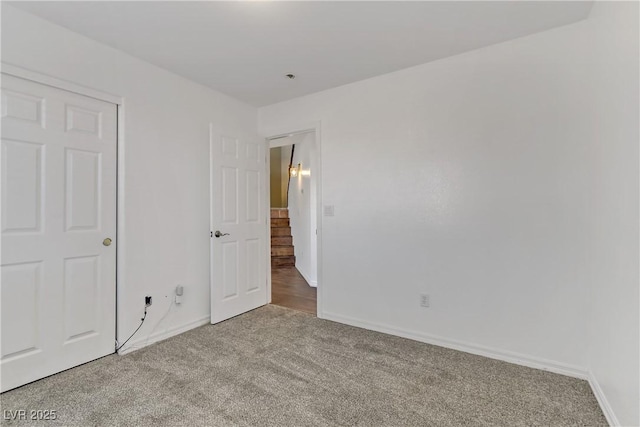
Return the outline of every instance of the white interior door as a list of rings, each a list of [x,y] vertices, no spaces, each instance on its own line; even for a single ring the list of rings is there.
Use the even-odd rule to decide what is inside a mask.
[[[247,137],[226,134],[216,131],[212,126],[210,140],[211,170],[211,323],[216,323],[263,305],[267,304],[267,225],[266,188],[265,172],[266,168],[266,142],[256,137]]]
[[[1,167],[2,241],[0,298],[1,302],[0,387],[4,391],[114,352],[115,331],[116,205],[116,105],[3,74],[1,99],[2,115]],[[113,244],[106,246],[105,238],[113,239]]]

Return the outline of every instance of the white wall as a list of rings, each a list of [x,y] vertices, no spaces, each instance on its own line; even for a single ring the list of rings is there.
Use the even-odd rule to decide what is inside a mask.
[[[584,375],[586,368],[586,310],[589,279],[587,222],[589,166],[588,108],[585,27],[584,22],[259,109],[262,133],[270,134],[313,121],[321,121],[322,143],[322,198],[324,205],[335,205],[335,216],[322,218],[323,297],[324,317],[430,339],[437,337],[509,355],[515,354]],[[431,295],[431,307],[425,310],[418,305],[421,291]]]
[[[639,8],[637,2],[621,3],[596,3],[590,16],[591,36],[589,41],[594,47],[594,62],[595,80],[593,133],[596,139],[592,156],[594,161],[591,179],[594,197],[590,210],[592,214],[592,252],[591,260],[593,284],[591,295],[589,354],[590,368],[594,379],[606,400],[603,405],[613,421],[625,426],[640,425],[640,402],[639,371],[640,355],[638,338],[640,334],[638,249],[639,147],[639,35],[638,26]]]
[[[317,261],[316,250],[317,246],[316,229],[317,217],[316,213],[315,170],[314,164],[315,156],[315,132],[300,134],[290,137],[291,141],[295,146],[293,162],[294,167],[300,164],[302,170],[309,171],[310,175],[300,174],[296,178],[291,178],[289,192],[289,213],[296,260],[296,267],[310,286],[317,286]]]
[[[335,217],[322,217],[323,317],[582,377],[589,376],[609,418],[630,426],[638,423],[638,4],[598,3],[590,20],[259,109],[260,130],[267,134],[298,128],[301,123],[322,121],[322,201],[335,207]],[[419,308],[420,292],[431,294],[431,308]]]
[[[236,133],[256,133],[256,110],[235,100],[72,32],[2,3],[2,61],[123,97],[125,102],[124,144],[125,162],[118,165],[124,169],[124,208],[127,222],[118,225],[122,234],[117,246],[124,259],[119,265],[121,275],[119,300],[118,327],[121,338],[126,338],[138,325],[143,309],[143,296],[149,294],[155,298],[146,323],[132,342],[154,334],[190,327],[208,321],[210,313],[209,300],[209,123],[213,122],[221,129]],[[183,303],[166,316],[160,325],[156,324],[168,310],[176,284],[184,285]]]

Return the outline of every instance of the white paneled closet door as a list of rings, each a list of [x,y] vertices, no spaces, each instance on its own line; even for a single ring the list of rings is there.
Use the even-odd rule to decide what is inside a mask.
[[[5,391],[114,352],[115,343],[116,249],[116,181],[117,105],[3,74],[1,97],[2,108],[1,175],[1,298],[0,389]]]

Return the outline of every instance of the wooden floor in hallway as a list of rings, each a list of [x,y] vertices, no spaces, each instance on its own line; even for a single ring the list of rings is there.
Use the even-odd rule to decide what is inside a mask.
[[[272,304],[281,306],[305,312],[316,315],[316,301],[317,289],[308,285],[304,278],[294,266],[289,267],[278,267],[272,269]]]

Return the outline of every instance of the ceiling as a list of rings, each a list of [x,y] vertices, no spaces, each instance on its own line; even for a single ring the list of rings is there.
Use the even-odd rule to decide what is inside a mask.
[[[457,54],[585,19],[591,10],[592,2],[570,1],[486,1],[338,2],[323,1],[309,2],[198,2],[124,1],[102,2],[11,2],[12,5],[255,106],[263,106]],[[295,80],[284,78],[289,72],[296,75]]]

